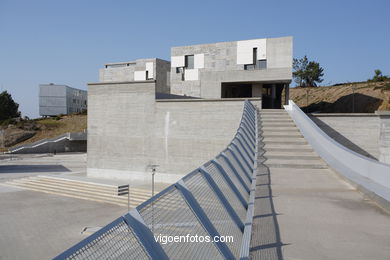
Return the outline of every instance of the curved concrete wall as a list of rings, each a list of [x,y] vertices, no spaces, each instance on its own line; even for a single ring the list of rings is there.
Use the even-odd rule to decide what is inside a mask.
[[[331,138],[318,127],[294,102],[290,100],[289,106],[285,106],[285,108],[292,118],[306,139],[317,153],[334,169],[340,174],[358,185],[364,190],[378,196],[386,201],[390,201],[390,165],[379,162],[361,155],[343,146]]]

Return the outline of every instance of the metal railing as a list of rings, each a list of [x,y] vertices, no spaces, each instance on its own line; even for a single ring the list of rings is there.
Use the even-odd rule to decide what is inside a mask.
[[[237,133],[227,148],[214,158],[151,198],[56,257],[55,259],[239,259],[248,259],[252,224],[257,171],[259,171],[257,157],[259,150],[257,110],[251,102],[245,101],[242,118]],[[187,238],[185,242],[164,243],[155,239],[159,236],[175,236],[180,239]],[[212,242],[192,242],[187,239],[198,237],[209,238]],[[215,237],[229,236],[233,238],[233,242],[214,241]]]

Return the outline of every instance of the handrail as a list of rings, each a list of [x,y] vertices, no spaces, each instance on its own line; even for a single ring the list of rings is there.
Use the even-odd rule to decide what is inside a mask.
[[[59,255],[54,259],[88,259],[111,258],[134,259],[166,259],[170,258],[183,259],[205,258],[248,259],[253,217],[254,197],[256,186],[256,175],[259,170],[257,158],[258,150],[258,130],[257,109],[247,99],[244,104],[243,115],[236,134],[228,147],[214,158],[185,176],[156,195],[152,197],[129,212]],[[233,236],[234,240],[230,243],[223,241],[214,241],[210,243],[182,243],[166,244],[155,239],[159,235],[166,235],[184,237],[191,235],[208,236],[212,239],[216,236]],[[247,159],[242,154],[249,155],[253,164],[248,164]],[[250,189],[245,189],[245,178],[250,184]],[[238,132],[245,129],[245,135]],[[241,152],[239,146],[247,150]],[[254,147],[248,143],[255,143]]]
[[[294,102],[290,100],[289,105],[285,106],[285,109],[289,114],[305,138],[313,148],[328,164],[339,173],[366,190],[375,194],[388,201],[390,201],[390,165],[382,163],[357,153],[349,149],[337,142],[320,129]]]

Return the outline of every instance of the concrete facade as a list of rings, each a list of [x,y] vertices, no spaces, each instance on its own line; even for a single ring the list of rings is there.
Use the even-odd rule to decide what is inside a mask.
[[[264,84],[280,84],[275,87],[282,88],[287,88],[292,79],[292,37],[261,39],[244,41],[226,42],[178,47],[171,48],[171,94],[191,96],[205,98],[219,98],[230,97],[229,95],[240,97],[261,97],[263,92],[262,88]],[[252,89],[244,93],[229,93],[229,85],[224,91],[223,83],[230,83],[231,88],[247,88],[243,83],[247,83],[247,87]],[[259,66],[253,65],[257,62]]]
[[[99,70],[99,82],[126,82],[135,81],[156,80],[156,92],[163,93],[170,93],[170,62],[160,59],[155,58],[153,59],[138,59],[134,61],[114,63],[105,64],[104,68]]]
[[[187,173],[208,160],[223,150],[233,137],[238,127],[242,112],[244,99],[226,100],[204,100],[200,99],[172,100],[155,100],[156,81],[151,80],[140,82],[95,83],[89,84],[89,102],[90,110],[88,116],[88,151],[87,170],[88,176],[96,177],[119,178],[130,180],[151,180],[151,170],[147,165],[159,165],[157,168],[156,181],[163,182],[174,182]],[[112,99],[118,101],[113,103]]]
[[[65,85],[49,84],[39,84],[39,112],[41,116],[55,116],[61,114],[69,114],[74,113],[81,112],[87,109],[87,91],[82,90],[69,87]]]

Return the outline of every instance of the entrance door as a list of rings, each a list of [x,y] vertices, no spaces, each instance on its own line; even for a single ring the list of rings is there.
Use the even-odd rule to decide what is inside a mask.
[[[281,97],[284,85],[282,84],[263,84],[262,93],[262,108],[265,109],[280,109],[281,107],[282,102],[281,101]]]

